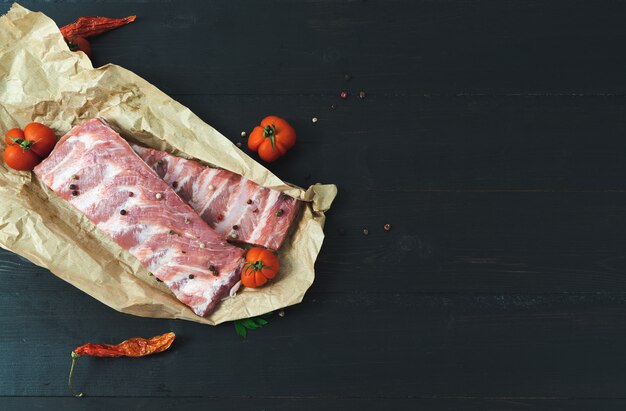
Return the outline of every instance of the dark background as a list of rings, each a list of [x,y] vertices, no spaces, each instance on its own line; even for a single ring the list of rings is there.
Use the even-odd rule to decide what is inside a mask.
[[[44,12],[62,26],[82,15],[139,16],[136,23],[93,39],[94,66],[115,63],[137,73],[188,107],[236,143],[267,113],[288,118],[298,130],[298,144],[283,160],[268,167],[281,178],[304,187],[316,182],[338,184],[339,195],[328,215],[325,243],[316,265],[316,280],[302,304],[286,309],[284,318],[274,315],[269,325],[241,340],[230,323],[213,327],[188,322],[140,318],[118,313],[40,268],[8,252],[0,250],[0,407],[7,409],[185,409],[288,410],[351,409],[500,410],[557,409],[622,410],[626,408],[626,23],[626,2],[474,0],[406,1],[23,1],[23,6]],[[180,337],[168,353],[143,359],[81,359],[74,383],[88,395],[81,400],[68,397],[66,382],[72,348],[87,341],[114,342],[136,335],[149,336],[172,330]],[[5,13],[12,2],[0,1],[0,12]],[[339,98],[341,89],[352,93],[346,101]]]

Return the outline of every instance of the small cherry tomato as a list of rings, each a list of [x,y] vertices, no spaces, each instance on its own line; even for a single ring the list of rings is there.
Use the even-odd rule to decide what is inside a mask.
[[[8,131],[5,135],[5,140],[7,144],[8,145],[10,145],[19,144],[14,141],[17,140],[23,140],[24,138],[24,131],[18,128],[13,128]]]
[[[57,140],[53,130],[40,123],[34,122],[27,125],[24,129],[24,140],[30,144],[30,148],[35,154],[43,159],[50,153],[56,144]]]
[[[296,139],[296,133],[292,126],[285,120],[276,116],[267,116],[261,122],[260,126],[256,126],[249,136],[248,143],[248,148],[253,151],[258,152],[260,158],[267,162],[273,162],[283,155],[291,148],[295,145]]]
[[[89,57],[91,57],[91,47],[89,42],[86,38],[78,36],[74,36],[71,40],[65,39],[66,42],[71,51],[82,51]]]
[[[6,147],[3,154],[4,162],[10,167],[16,170],[29,171],[33,169],[42,159],[29,149],[24,148],[18,144],[14,144]]]
[[[255,288],[266,284],[268,280],[273,279],[276,275],[280,267],[277,256],[271,251],[258,247],[253,247],[246,254],[244,267],[241,273],[241,281],[244,286],[250,288]]]

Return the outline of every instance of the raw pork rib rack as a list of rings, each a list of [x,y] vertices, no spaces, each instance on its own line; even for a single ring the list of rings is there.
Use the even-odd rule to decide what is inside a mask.
[[[285,238],[293,221],[297,218],[303,202],[275,190],[265,188],[238,174],[226,170],[207,167],[195,161],[177,157],[165,152],[133,145],[132,147],[147,164],[152,167],[161,178],[171,186],[182,199],[186,202],[219,234],[227,240],[262,246],[274,250],[279,249]]]
[[[60,140],[49,157],[35,168],[36,175],[58,195],[68,201],[94,223],[97,227],[134,256],[157,278],[164,282],[180,301],[187,305],[198,315],[204,316],[210,313],[239,279],[243,250],[228,243],[202,220],[131,148],[126,142],[101,119],[92,119],[74,128]]]

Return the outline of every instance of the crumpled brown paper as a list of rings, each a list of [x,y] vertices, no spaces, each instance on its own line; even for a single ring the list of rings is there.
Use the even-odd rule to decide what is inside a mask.
[[[199,317],[172,295],[166,287],[154,280],[136,259],[101,232],[83,215],[48,189],[30,172],[17,172],[0,163],[0,246],[27,258],[116,310],[144,317],[177,318],[214,325],[222,322],[261,314],[300,302],[314,279],[314,263],[322,245],[325,215],[338,191],[334,185],[313,185],[307,190],[285,183],[234,146],[230,141],[183,106],[132,72],[111,64],[94,69],[85,54],[69,51],[55,23],[42,13],[36,13],[14,4],[8,13],[0,18],[0,131],[22,126],[34,120],[52,126],[59,137],[84,120],[97,116],[103,116],[128,140],[221,167],[243,175],[264,186],[274,188],[309,202],[295,229],[279,253],[282,266],[276,281],[261,289],[240,291],[236,297],[223,301],[215,312],[205,318]]]

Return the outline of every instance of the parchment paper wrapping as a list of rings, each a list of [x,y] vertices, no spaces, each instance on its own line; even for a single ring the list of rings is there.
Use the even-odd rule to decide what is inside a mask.
[[[136,259],[101,232],[85,217],[48,189],[30,172],[17,172],[0,163],[0,246],[16,253],[43,267],[114,309],[139,316],[184,319],[213,325],[226,321],[257,315],[300,302],[314,279],[314,263],[323,241],[324,212],[328,210],[337,192],[335,185],[315,185],[306,190],[285,183],[241,151],[226,138],[183,106],[132,72],[111,64],[94,69],[85,54],[69,51],[55,23],[42,13],[34,13],[14,3],[10,11],[0,18],[0,129],[3,133],[12,127],[21,127],[34,120],[50,125],[60,137],[73,126],[95,116],[104,116],[126,139],[237,172],[264,186],[274,188],[309,202],[297,226],[279,253],[282,266],[276,281],[262,289],[240,291],[236,297],[225,300],[213,314],[206,318],[199,317],[172,295],[166,287],[154,280]]]

